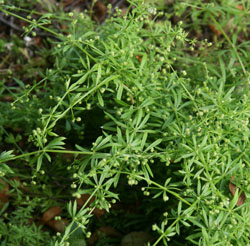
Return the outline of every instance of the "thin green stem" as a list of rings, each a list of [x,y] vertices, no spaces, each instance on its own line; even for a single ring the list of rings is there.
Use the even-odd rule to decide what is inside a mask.
[[[139,179],[141,179],[147,181],[149,183],[153,184],[158,187],[173,195],[174,196],[188,205],[191,206],[191,204],[180,196],[175,192],[174,192],[167,188],[151,180],[149,180],[144,177],[137,175],[132,175],[135,177]],[[121,172],[121,173],[129,175],[131,175],[131,173],[127,172]]]
[[[28,153],[23,154],[9,158],[8,158],[1,160],[0,159],[0,163],[3,162],[11,161],[14,160],[27,157],[30,156],[38,154],[44,151],[40,150],[37,150],[39,151],[36,151]]]
[[[9,11],[4,9],[0,8],[0,10],[6,14],[11,15],[28,23],[33,24],[34,24],[34,22],[23,17]],[[47,28],[42,25],[41,25],[38,23],[36,23],[37,26],[42,29],[60,38],[62,38],[62,35],[55,32]]]
[[[170,225],[164,233],[162,233],[162,234],[158,239],[153,245],[154,246],[156,246],[161,240],[165,235],[167,230],[169,230],[169,228],[173,227],[180,219],[181,221],[181,217],[179,217],[181,216],[177,217],[175,221]],[[199,201],[197,200],[191,205],[190,203],[190,207],[193,207],[197,205],[195,204]]]
[[[180,83],[181,85],[188,95],[193,103],[194,103],[195,108],[198,110],[199,109],[196,103],[194,98],[183,83],[181,81]],[[170,66],[171,70],[173,71],[178,79],[179,81],[180,79],[180,78],[173,67],[172,66],[171,64]]]
[[[23,95],[17,98],[13,103],[14,104],[21,100],[23,98],[28,96],[33,90],[47,79],[49,78],[47,77],[46,77],[41,80],[36,84],[31,87],[28,91],[26,91],[28,92]]]
[[[76,43],[75,44],[76,48],[77,47],[84,53],[89,57],[95,62],[98,63],[98,60],[96,59],[91,55],[84,49]]]
[[[167,229],[164,233],[161,234],[161,235],[153,245],[154,246],[156,246],[162,239],[165,235],[167,230],[175,225],[180,219],[179,216]]]
[[[95,191],[91,194],[87,200],[78,212],[79,213],[87,206],[97,191],[99,189],[95,189]],[[72,234],[81,227],[78,225],[78,226],[68,234],[64,234],[63,238],[62,238],[60,243],[64,242],[65,239],[69,237],[68,236]],[[89,214],[91,214],[96,207],[94,207],[90,210]],[[74,217],[73,220],[70,225],[70,227],[72,226],[74,222]]]
[[[96,152],[87,152],[79,151],[63,150],[46,150],[45,148],[44,152],[53,153],[69,154],[82,155],[91,155],[95,153]]]
[[[102,81],[102,82],[95,86],[86,93],[72,104],[72,106],[65,109],[65,110],[60,117],[56,118],[53,123],[55,124],[58,120],[62,118],[69,110],[79,103],[85,98],[91,94],[91,93],[95,92],[98,88],[107,83],[107,81],[106,80]],[[46,123],[46,125],[43,130],[43,134],[45,134],[46,131],[49,123],[53,115],[53,114],[57,108],[58,108],[62,101],[66,96],[69,92],[72,92],[69,89],[60,100],[51,113],[49,118]],[[119,75],[115,76],[114,76],[112,80],[113,80],[119,77]]]
[[[247,73],[242,61],[237,50],[235,45],[232,42],[228,36],[224,31],[222,27],[221,26],[211,14],[210,16],[212,20],[224,36],[228,42],[232,47],[235,52],[235,53],[245,75],[247,74],[245,73]]]
[[[29,156],[36,155],[42,153],[54,153],[67,154],[84,155],[92,155],[96,152],[87,152],[79,151],[63,150],[54,150],[45,149],[41,150],[35,151],[32,152],[19,155],[9,158],[1,160],[0,159],[0,163],[3,162],[12,161],[18,159],[24,158]]]
[[[53,109],[49,116],[49,117],[43,130],[43,135],[44,135],[47,129],[51,119],[54,114],[54,113],[61,104],[63,100],[68,94],[70,92],[68,89],[65,94],[64,94],[62,98],[61,97],[57,104]]]

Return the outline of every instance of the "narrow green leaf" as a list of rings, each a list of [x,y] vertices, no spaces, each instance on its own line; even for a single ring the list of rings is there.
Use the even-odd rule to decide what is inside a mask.
[[[62,141],[66,139],[65,137],[59,137],[55,139],[50,142],[45,148],[46,149],[62,149],[64,148],[60,146],[64,145],[66,144]]]
[[[3,151],[0,155],[0,161],[3,162],[6,160],[11,159],[16,156],[12,154],[13,152],[13,150],[8,150],[10,151]]]
[[[209,243],[209,237],[207,232],[205,228],[203,227],[202,226],[202,231],[203,239],[205,239],[205,242],[208,243]],[[203,243],[203,245],[204,245],[204,244]]]
[[[119,100],[121,100],[123,91],[123,84],[120,84],[120,85],[117,92],[117,97],[115,97]]]
[[[123,101],[116,98],[114,98],[115,102],[122,106],[127,107],[131,106],[130,105]]]
[[[139,129],[143,128],[145,124],[146,124],[149,119],[150,115],[148,115],[150,114],[146,115],[141,123],[138,127],[138,129]]]
[[[112,136],[113,135],[109,135],[101,141],[96,147],[95,145],[95,150],[97,150],[101,148],[102,147],[111,140]]]
[[[203,207],[202,209],[202,213],[204,220],[205,223],[208,228],[209,223],[208,225],[208,222],[207,213]]]
[[[77,203],[75,199],[73,206],[72,212],[72,216],[75,217],[77,210]]]
[[[44,153],[44,154],[49,162],[51,162],[51,158],[49,154],[48,153]]]
[[[142,58],[139,71],[141,73],[147,61],[147,55],[145,52],[142,57]]]
[[[5,173],[14,173],[10,167],[6,164],[5,163],[1,163],[0,165],[0,169],[3,173],[7,174]]]
[[[223,83],[225,83],[226,79],[226,70],[224,62],[220,56],[219,59],[221,71],[221,75],[223,76],[221,76],[223,80]]]
[[[102,71],[102,67],[100,63],[98,65],[97,74],[96,83],[94,84],[98,85],[100,80]]]
[[[70,216],[73,217],[72,214],[72,202],[71,199],[67,205],[67,210]]]
[[[179,216],[181,214],[182,206],[182,202],[180,200],[178,204],[178,210],[177,208],[178,214]]]
[[[133,123],[135,126],[135,128],[136,126],[137,128],[140,123],[143,116],[143,112],[141,108],[137,111],[137,113],[133,122]]]
[[[155,177],[154,176],[148,164],[145,165],[151,177]]]
[[[162,142],[162,139],[158,139],[155,141],[150,145],[146,148],[145,152],[149,151],[150,150],[158,145]]]
[[[101,107],[105,106],[104,105],[104,102],[101,94],[98,90],[97,95],[98,101]]]
[[[43,156],[45,155],[42,154],[38,157],[37,162],[37,166],[36,171],[38,172],[40,169],[42,164]]]
[[[146,132],[144,132],[141,142],[141,149],[143,149],[145,145],[148,135],[148,133]]]

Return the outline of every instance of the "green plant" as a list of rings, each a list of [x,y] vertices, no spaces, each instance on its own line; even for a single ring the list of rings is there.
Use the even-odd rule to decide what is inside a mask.
[[[0,220],[0,233],[1,245],[7,245],[11,246],[18,245],[25,245],[29,246],[36,245],[40,246],[45,245],[53,245],[52,240],[48,232],[42,232],[41,227],[37,227],[33,222],[33,214],[32,216],[33,211],[38,204],[40,199],[35,199],[31,204],[28,200],[23,202],[24,207],[20,207],[9,216],[6,212]]]
[[[5,106],[8,110],[10,128],[24,124],[27,150],[16,155],[10,152],[4,152],[0,157],[0,162],[7,164],[13,162],[17,165],[22,162],[25,168],[8,165],[2,166],[9,169],[1,171],[7,176],[12,172],[21,174],[24,181],[31,180],[31,190],[38,194],[38,189],[44,185],[42,205],[47,208],[55,204],[49,199],[53,196],[67,200],[71,193],[75,199],[87,194],[91,195],[82,208],[77,211],[77,202],[73,200],[68,203],[67,208],[71,221],[55,245],[68,245],[71,235],[80,228],[88,238],[94,221],[93,212],[95,208],[104,209],[112,214],[112,208],[120,199],[138,199],[142,202],[141,211],[146,217],[135,216],[132,228],[151,231],[156,238],[152,245],[249,245],[249,196],[250,162],[248,153],[249,143],[249,99],[247,87],[249,80],[247,57],[248,41],[241,44],[231,41],[207,6],[199,1],[192,12],[195,21],[193,27],[198,26],[199,15],[206,20],[210,18],[222,31],[224,38],[221,42],[229,41],[229,46],[224,49],[218,49],[206,41],[197,41],[188,37],[188,33],[183,29],[191,23],[178,23],[173,27],[162,5],[157,6],[161,11],[142,1],[130,1],[130,7],[123,17],[119,10],[102,25],[95,24],[87,14],[77,13],[62,14],[60,18],[68,24],[68,35],[58,34],[53,30],[43,26],[42,22],[25,20],[31,24],[26,31],[39,27],[57,36],[61,41],[54,41],[53,51],[54,65],[46,71],[42,81],[24,85],[13,103]],[[238,188],[233,198],[227,185],[233,181]],[[232,7],[225,4],[220,8],[216,5],[222,16],[224,12],[228,13]],[[244,193],[247,199],[237,207],[238,198]],[[63,187],[55,185],[50,181],[59,181],[64,183]],[[1,11],[17,16],[3,6]],[[228,65],[225,61],[228,53],[232,54]],[[43,16],[41,20],[48,24],[49,17]],[[179,3],[172,8],[191,5]],[[14,145],[18,140],[16,136],[11,138]],[[61,156],[71,155],[67,161]],[[111,223],[115,220],[105,215]],[[7,123],[3,119],[2,126]]]

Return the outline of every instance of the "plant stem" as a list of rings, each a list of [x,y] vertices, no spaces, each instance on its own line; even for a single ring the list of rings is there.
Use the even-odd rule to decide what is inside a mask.
[[[6,14],[11,15],[15,17],[31,24],[35,24],[33,22],[23,17],[9,11],[4,9],[0,8],[0,10]],[[42,29],[60,38],[62,38],[62,35],[55,32],[47,28],[42,25],[41,26],[38,22],[37,25],[37,26]]]
[[[232,47],[235,52],[236,55],[238,59],[244,73],[246,76],[246,70],[244,66],[237,50],[234,44],[232,43],[227,34],[226,34],[221,26],[211,14],[210,16],[212,20],[224,36],[228,42]]]

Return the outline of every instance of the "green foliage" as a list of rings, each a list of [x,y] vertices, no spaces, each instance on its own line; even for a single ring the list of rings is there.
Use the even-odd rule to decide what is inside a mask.
[[[28,200],[26,203],[27,205],[23,207],[19,207],[16,211],[14,211],[10,217],[6,212],[0,220],[0,233],[1,231],[0,237],[1,241],[0,245],[4,246],[7,245],[11,246],[18,245],[24,245],[29,246],[36,245],[40,246],[45,245],[53,245],[51,238],[48,232],[41,231],[41,227],[38,227],[32,222],[34,209],[39,201],[37,200],[33,200],[32,204],[28,204]]]
[[[96,208],[107,210],[106,219],[115,225],[119,219],[126,222],[117,226],[126,233],[127,228],[149,231],[158,238],[150,245],[248,245],[250,229],[249,182],[250,178],[249,141],[249,61],[249,41],[241,42],[236,38],[242,33],[246,35],[247,4],[243,4],[245,9],[240,16],[234,2],[219,1],[209,4],[198,1],[193,4],[178,2],[170,6],[180,18],[185,13],[189,14],[186,22],[172,25],[170,21],[171,15],[159,1],[156,7],[141,1],[129,1],[131,5],[124,16],[118,11],[101,25],[97,25],[87,14],[74,12],[56,17],[52,15],[44,16],[30,24],[26,31],[30,32],[39,27],[57,36],[58,41],[52,41],[53,66],[44,71],[42,80],[26,84],[16,79],[19,88],[7,88],[14,95],[15,101],[6,105],[0,104],[5,109],[1,114],[0,134],[15,152],[15,156],[11,151],[2,152],[0,159],[2,176],[13,177],[13,172],[29,183],[33,193],[41,192],[40,209],[44,211],[55,203],[49,198],[64,199],[68,202],[72,197],[79,198],[86,193],[91,196],[79,211],[75,202],[70,201],[67,207],[70,223],[54,245],[67,245],[75,231],[80,230],[88,237],[95,221],[91,212]],[[113,218],[112,204],[135,197],[141,201],[142,218],[138,215],[127,218]],[[215,46],[208,40],[197,41],[184,30],[198,30],[211,22],[223,33]],[[38,227],[26,226],[12,227],[13,233],[37,235],[37,246],[43,232]],[[58,17],[68,26],[67,36],[43,25]],[[232,197],[228,187],[233,177],[234,182],[247,198],[241,206],[236,206],[240,190]],[[232,15],[236,25],[242,23],[235,34],[222,31]],[[20,135],[26,143],[24,151],[18,146]],[[17,201],[21,201],[26,194],[20,188]],[[2,223],[0,233],[9,230],[7,224]],[[4,5],[0,10],[13,15]],[[86,208],[91,197],[95,198],[90,207]],[[22,128],[21,134],[17,135],[17,128]],[[79,232],[79,240],[85,241]],[[67,160],[66,154],[73,156]],[[15,221],[15,216],[7,220]],[[7,123],[9,129],[3,130]]]

